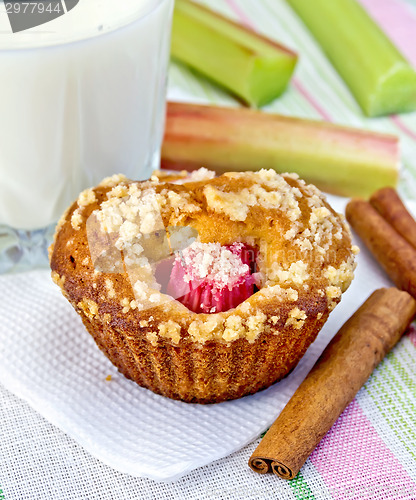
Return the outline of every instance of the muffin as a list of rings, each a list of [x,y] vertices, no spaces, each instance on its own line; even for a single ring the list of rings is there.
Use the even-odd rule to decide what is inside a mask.
[[[308,185],[295,174],[278,174],[273,170],[261,170],[257,172],[226,173],[218,177],[204,168],[193,173],[174,176],[155,175],[148,181],[134,182],[119,174],[106,179],[95,188],[84,191],[59,221],[50,253],[52,276],[79,315],[100,349],[125,376],[143,387],[170,398],[196,403],[213,403],[238,398],[264,389],[288,374],[297,364],[315,338],[353,278],[356,247],[352,246],[350,232],[343,216],[336,213],[315,186]]]

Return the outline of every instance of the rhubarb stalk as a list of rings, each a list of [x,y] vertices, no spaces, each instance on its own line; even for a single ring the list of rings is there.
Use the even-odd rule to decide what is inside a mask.
[[[349,88],[366,115],[371,117],[416,110],[416,72],[384,33],[356,0],[288,0],[288,2],[309,29]]]
[[[279,172],[296,172],[307,181],[313,183],[322,190],[339,195],[368,197],[376,190],[385,186],[395,186],[398,180],[399,160],[399,140],[394,136],[351,128],[328,123],[289,117],[243,108],[228,108],[168,102],[165,135],[162,150],[162,168],[192,170],[202,166],[218,172],[266,169],[272,168]]]
[[[178,60],[190,66],[230,91],[249,105],[260,106],[267,104],[282,93],[289,82],[297,61],[297,55],[285,47],[202,6],[188,0],[176,0],[173,19],[171,55]]]

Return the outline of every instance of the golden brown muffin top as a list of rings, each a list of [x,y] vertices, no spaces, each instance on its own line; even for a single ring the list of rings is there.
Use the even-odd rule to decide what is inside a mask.
[[[185,178],[181,175],[170,177],[154,175],[149,181],[133,182],[120,175],[108,178],[95,188],[84,191],[64,215],[57,227],[55,241],[51,248],[51,264],[54,278],[73,302],[93,315],[98,313],[99,307],[109,315],[139,320],[143,327],[158,319],[159,325],[153,334],[178,338],[184,321],[193,340],[202,342],[215,337],[216,326],[221,321],[229,324],[227,332],[221,334],[224,340],[229,341],[242,337],[252,340],[256,338],[267,315],[279,322],[278,310],[273,316],[273,307],[290,305],[284,321],[300,327],[307,316],[312,303],[324,302],[330,308],[334,307],[353,278],[355,248],[351,244],[350,232],[343,216],[335,213],[315,186],[307,185],[294,174],[279,175],[273,170],[261,170],[257,172],[226,173],[218,178],[204,168]],[[260,279],[260,290],[233,310],[216,314],[196,314],[162,292],[155,276],[155,265],[176,251],[184,248],[196,238],[202,243],[216,242],[226,246],[240,241],[258,249],[257,263]],[[242,318],[250,318],[241,328]],[[179,315],[180,321],[171,320]],[[253,328],[247,326],[249,320]]]

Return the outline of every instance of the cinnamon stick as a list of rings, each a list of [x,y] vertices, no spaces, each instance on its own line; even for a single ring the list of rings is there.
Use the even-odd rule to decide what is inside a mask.
[[[359,199],[354,199],[349,202],[346,208],[346,215],[347,219],[353,228],[397,287],[406,291],[416,298],[416,249],[404,238],[387,222],[369,202]]]
[[[395,189],[390,187],[385,187],[375,192],[370,198],[370,203],[380,214],[384,219],[392,225],[394,229],[416,249],[416,221],[408,211]]]
[[[338,417],[351,401],[377,365],[398,341],[416,313],[416,301],[407,293],[394,288],[376,290],[342,327],[327,347],[304,381],[297,390],[249,459],[249,466],[256,472],[261,473],[272,472],[285,479],[291,479],[295,477],[310,454]]]

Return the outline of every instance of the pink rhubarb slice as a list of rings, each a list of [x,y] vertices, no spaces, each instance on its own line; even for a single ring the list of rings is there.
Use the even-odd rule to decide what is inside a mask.
[[[273,168],[279,173],[294,172],[306,181],[327,192],[348,197],[368,197],[379,188],[387,186],[396,187],[399,177],[400,155],[399,139],[395,136],[322,122],[285,116],[242,108],[229,108],[186,103],[168,102],[161,166],[166,169],[193,170],[203,166],[218,173],[230,171],[254,171]]]
[[[175,298],[191,310],[197,313],[215,313],[225,311],[236,307],[254,293],[256,277],[255,270],[255,250],[241,242],[223,246],[218,243],[203,243],[195,242],[176,255],[167,289],[167,293]]]

